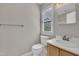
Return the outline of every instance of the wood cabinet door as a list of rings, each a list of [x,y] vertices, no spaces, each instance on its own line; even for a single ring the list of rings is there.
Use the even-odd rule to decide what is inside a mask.
[[[73,54],[64,50],[60,49],[60,56],[75,56]]]
[[[48,52],[47,51],[48,55],[49,56],[58,56],[59,54],[59,48],[56,47],[52,45],[48,44],[48,50],[47,48]]]

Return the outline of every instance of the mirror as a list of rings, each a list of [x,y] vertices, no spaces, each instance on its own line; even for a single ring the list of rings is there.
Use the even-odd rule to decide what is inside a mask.
[[[66,14],[60,15],[58,16],[59,20],[59,24],[75,24],[76,22],[76,12],[74,11],[71,12]]]
[[[56,10],[58,20],[59,24],[72,24],[76,23],[76,7],[75,9],[76,5],[71,3],[72,4],[68,3],[70,4],[66,4],[61,7],[57,9]]]

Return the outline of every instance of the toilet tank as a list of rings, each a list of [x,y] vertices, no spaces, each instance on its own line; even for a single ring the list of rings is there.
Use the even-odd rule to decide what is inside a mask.
[[[47,36],[40,36],[41,42],[42,45],[47,46],[47,40],[49,40],[49,37]]]

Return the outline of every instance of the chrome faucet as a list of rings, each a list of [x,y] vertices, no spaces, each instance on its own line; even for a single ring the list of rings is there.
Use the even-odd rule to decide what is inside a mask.
[[[63,40],[69,41],[69,39],[65,34],[63,37]]]

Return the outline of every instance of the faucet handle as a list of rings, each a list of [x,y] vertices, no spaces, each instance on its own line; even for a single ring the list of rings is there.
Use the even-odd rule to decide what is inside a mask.
[[[70,41],[69,38],[66,38],[67,41]]]
[[[63,38],[63,40],[66,40],[66,35],[64,35]]]

